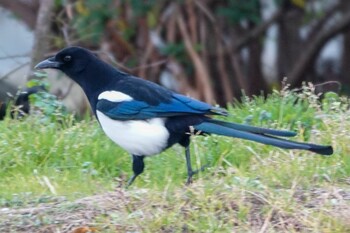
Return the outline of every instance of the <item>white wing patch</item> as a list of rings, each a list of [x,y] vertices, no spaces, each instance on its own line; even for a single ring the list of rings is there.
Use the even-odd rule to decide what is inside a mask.
[[[115,102],[130,101],[134,99],[130,96],[121,92],[115,91],[104,91],[98,96],[98,100],[104,99],[113,102]]]
[[[134,155],[140,155],[147,156],[154,155],[159,153],[165,149],[167,145],[167,141],[169,137],[169,133],[164,124],[165,119],[161,118],[153,118],[146,121],[144,120],[136,120],[122,121],[114,120],[105,115],[101,112],[97,110],[97,116],[103,130],[108,137],[117,144],[124,149],[130,153]]]

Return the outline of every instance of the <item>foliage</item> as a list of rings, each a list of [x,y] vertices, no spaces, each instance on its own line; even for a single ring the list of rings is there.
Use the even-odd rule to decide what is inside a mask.
[[[342,86],[342,91],[347,92],[350,85],[344,74],[350,73],[348,52],[349,40],[335,40],[338,45],[343,44],[344,53],[338,53],[339,60],[331,58],[331,62],[326,61],[327,49],[320,53],[336,36],[341,35],[347,38],[347,29],[350,23],[348,15],[349,1],[316,0],[312,1],[300,0],[224,0],[220,1],[180,0],[173,1],[155,0],[85,0],[56,0],[51,25],[51,34],[47,37],[52,47],[48,54],[65,46],[74,45],[82,46],[95,50],[104,59],[121,67],[131,66],[133,74],[157,82],[163,82],[164,72],[170,78],[179,82],[172,86],[185,93],[209,102],[215,101],[222,105],[239,98],[243,89],[248,96],[258,95],[262,92],[268,93],[287,76],[293,88],[300,87],[303,81],[311,81],[317,84],[324,83],[322,89],[335,91],[336,87],[329,85],[330,81],[338,81]],[[0,4],[21,18],[30,28],[34,28],[39,4],[35,1],[7,4],[1,0]],[[40,22],[45,26],[49,22]],[[21,13],[28,8],[25,15]],[[321,63],[328,63],[327,67]]]
[[[118,16],[118,12],[113,6],[113,0],[100,0],[102,1],[89,0],[85,1],[79,0],[76,5],[76,9],[79,15],[76,19],[73,25],[81,37],[86,39],[91,40],[95,43],[99,42],[102,35],[104,33],[105,25],[109,19],[114,18]]]
[[[247,20],[253,22],[257,24],[260,23],[261,19],[260,14],[260,4],[259,0],[253,0],[249,1],[241,0],[229,0],[227,4],[229,6],[219,7],[217,9],[217,14],[223,16],[228,19],[231,23],[237,24],[243,21],[243,20]]]
[[[47,91],[40,91],[30,95],[29,98],[31,106],[31,111],[33,114],[40,115],[42,123],[63,122],[65,121],[65,118],[69,117],[66,109],[62,102],[58,100],[56,96],[52,94]],[[37,86],[42,86],[45,90],[49,90],[50,88],[49,84],[47,80],[47,73],[36,72],[35,75],[37,77],[27,82],[27,87],[29,88]]]
[[[134,34],[135,29],[132,29],[132,25],[125,25],[125,21],[124,23],[120,16],[123,14],[119,8],[118,10],[117,4],[112,0],[104,0],[100,1],[90,0],[85,1],[79,0],[76,4],[75,8],[78,14],[78,16],[73,23],[73,27],[78,31],[80,37],[97,44],[100,42],[101,38],[105,32],[107,23],[115,19],[118,19],[118,28],[124,36],[126,38],[130,38],[131,35]],[[146,15],[152,8],[157,0],[153,0],[141,1],[133,0],[131,1],[122,1],[122,4],[126,4],[130,3],[130,5],[133,10],[135,17],[141,17]]]
[[[327,84],[330,79],[341,81],[346,92],[348,82],[333,67],[329,67],[331,74],[318,74],[326,72],[315,66],[318,55],[328,41],[345,30],[341,27],[330,27],[330,25],[342,25],[348,21],[345,13],[346,1],[341,1],[329,5],[323,0],[312,1],[298,0],[271,0],[267,1],[253,0],[196,1],[186,0],[169,1],[159,0],[104,0],[100,1],[86,0],[76,1],[61,1],[61,8],[56,20],[61,40],[55,44],[62,48],[62,40],[68,45],[78,45],[97,50],[102,59],[130,70],[134,75],[157,82],[163,82],[165,71],[168,78],[177,82],[172,88],[177,88],[182,92],[209,102],[215,101],[222,105],[230,103],[236,98],[240,98],[242,89],[249,96],[258,95],[262,92],[268,93],[286,77],[293,88],[300,87],[303,81],[311,81],[318,84],[325,82],[324,89],[328,91],[335,87]],[[276,30],[272,28],[274,24],[279,32],[275,40],[267,40],[274,36]],[[272,43],[276,51],[270,54],[268,46]],[[299,35],[302,28],[308,28],[307,33]],[[346,66],[342,66],[342,73],[349,73]],[[341,64],[349,64],[345,61]]]
[[[128,3],[129,1],[132,8],[135,13],[135,16],[142,16],[146,15],[149,11],[151,11],[155,4],[156,4],[157,0],[145,0],[141,1],[137,0],[130,0],[132,1],[127,0],[123,0],[123,2]]]
[[[279,6],[291,5],[297,7],[301,9],[305,9],[306,4],[306,0],[274,0],[275,3]]]

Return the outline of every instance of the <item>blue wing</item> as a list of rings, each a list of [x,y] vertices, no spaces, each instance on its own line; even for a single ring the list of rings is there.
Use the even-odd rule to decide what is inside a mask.
[[[137,100],[118,102],[113,102],[103,99],[99,100],[97,103],[96,109],[111,118],[117,120],[137,120],[148,119],[158,117],[166,117],[186,115],[227,115],[226,111],[220,108],[214,107],[206,103],[187,97],[183,95],[173,93],[169,101],[165,102],[162,102],[157,105],[152,105],[146,102]]]

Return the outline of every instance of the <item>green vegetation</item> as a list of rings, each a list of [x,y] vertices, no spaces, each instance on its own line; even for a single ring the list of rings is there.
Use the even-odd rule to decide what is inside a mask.
[[[259,96],[253,99],[244,98],[242,102],[228,107],[231,114],[229,120],[266,127],[295,130],[299,133],[295,140],[334,145],[335,154],[329,157],[323,157],[308,152],[286,150],[247,141],[216,136],[206,137],[194,137],[192,147],[193,165],[198,167],[208,163],[208,168],[196,176],[191,186],[185,187],[186,174],[184,154],[182,147],[175,147],[155,157],[147,158],[145,171],[128,190],[123,187],[131,172],[131,161],[129,155],[109,140],[103,133],[95,120],[88,118],[77,122],[71,115],[58,122],[43,121],[41,115],[33,115],[21,120],[7,119],[0,123],[0,228],[18,230],[24,225],[33,230],[50,226],[60,227],[64,225],[77,226],[87,225],[95,227],[104,232],[182,232],[350,232],[348,220],[350,213],[349,203],[350,195],[349,181],[350,173],[349,141],[350,115],[348,111],[349,101],[331,93],[324,96],[322,101],[312,93],[312,88],[305,87],[301,92],[282,91],[273,93],[265,100]],[[17,214],[24,208],[40,208],[44,206],[49,208],[28,214]],[[86,220],[70,223],[67,217],[71,215],[71,219],[77,218]],[[7,211],[15,211],[10,216]],[[88,218],[79,212],[93,217]]]

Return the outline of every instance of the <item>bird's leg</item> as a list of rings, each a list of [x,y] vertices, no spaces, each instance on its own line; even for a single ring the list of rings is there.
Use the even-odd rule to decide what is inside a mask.
[[[132,155],[132,168],[134,173],[132,177],[129,180],[127,184],[127,188],[128,187],[133,183],[137,176],[141,174],[144,170],[144,156]]]
[[[202,171],[208,166],[206,165],[202,166],[201,168],[197,170],[193,170],[192,168],[190,154],[190,147],[188,146],[186,146],[185,151],[186,162],[187,166],[187,170],[188,176],[186,184],[188,185],[192,183],[192,177],[193,175],[199,173],[197,172]]]
[[[191,182],[192,184],[192,180],[193,172],[191,162],[190,153],[190,149],[188,145],[185,149],[185,154],[186,160],[187,170],[188,176],[186,184],[189,185]]]

